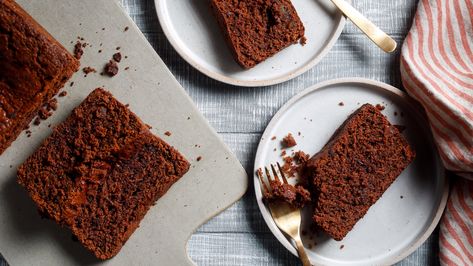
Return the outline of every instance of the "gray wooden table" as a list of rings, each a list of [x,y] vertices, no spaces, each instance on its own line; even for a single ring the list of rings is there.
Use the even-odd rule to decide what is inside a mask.
[[[252,173],[254,157],[259,139],[266,125],[279,108],[293,96],[305,88],[324,80],[342,77],[364,77],[382,81],[401,88],[399,68],[399,53],[389,55],[383,53],[353,26],[349,22],[331,52],[315,67],[296,79],[274,86],[262,88],[242,88],[226,85],[204,76],[190,66],[176,53],[167,40],[158,23],[153,0],[121,0],[124,7],[139,27],[178,80],[186,90],[215,129],[238,157],[248,173]],[[199,265],[299,265],[297,259],[280,245],[265,224],[257,207],[252,185],[250,185],[247,194],[233,206],[201,227],[191,238],[188,245],[188,251],[192,259]],[[354,6],[401,43],[408,32],[418,0],[354,0]],[[438,234],[434,233],[416,252],[403,261],[398,265],[438,265]]]

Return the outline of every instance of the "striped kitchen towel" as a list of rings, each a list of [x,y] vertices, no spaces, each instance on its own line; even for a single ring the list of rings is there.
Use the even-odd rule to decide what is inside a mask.
[[[403,84],[409,94],[423,106],[429,119],[431,128],[442,160],[446,168],[463,178],[454,181],[446,209],[441,221],[440,229],[440,252],[439,257],[442,265],[473,265],[473,197],[473,132],[473,0],[420,0],[412,27],[404,43],[401,54],[401,74]]]

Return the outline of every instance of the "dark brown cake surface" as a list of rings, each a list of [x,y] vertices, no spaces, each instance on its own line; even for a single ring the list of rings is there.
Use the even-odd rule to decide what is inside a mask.
[[[40,211],[58,223],[70,228],[79,241],[101,259],[107,259],[117,254],[127,240],[137,227],[149,208],[159,198],[181,177],[188,171],[189,164],[181,154],[161,139],[151,134],[145,124],[123,105],[113,98],[111,94],[102,89],[95,89],[72,113],[64,122],[54,129],[53,133],[43,144],[18,170],[18,181],[28,192]]]
[[[250,68],[263,61],[288,46],[296,42],[304,36],[304,27],[297,13],[290,0],[211,0],[211,7],[236,61],[244,68]]]
[[[336,240],[342,240],[358,221],[366,214],[368,210],[381,196],[407,166],[413,161],[415,154],[402,134],[387,119],[378,109],[369,104],[365,104],[352,114],[338,130],[322,150],[311,158],[306,166],[306,170],[311,180],[312,189],[311,193],[314,197],[315,209],[313,218],[316,224]]]
[[[79,62],[59,43],[35,21],[18,5],[13,0],[0,0],[0,133],[0,155],[15,140],[20,133],[29,123],[41,107],[50,100],[79,67]]]

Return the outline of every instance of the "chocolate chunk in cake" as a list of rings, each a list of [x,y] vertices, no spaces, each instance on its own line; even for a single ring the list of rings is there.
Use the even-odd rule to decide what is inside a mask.
[[[59,224],[70,228],[79,241],[99,259],[108,259],[117,254],[130,236],[136,229],[150,207],[181,177],[189,170],[189,163],[179,152],[162,140],[152,134],[140,119],[103,89],[96,89],[80,104],[64,122],[55,128],[52,134],[18,169],[18,183],[22,185],[36,204],[40,212]]]
[[[279,52],[279,51],[303,38],[305,30],[303,24],[290,0],[243,0],[239,1],[227,0],[211,0],[211,7],[236,61],[244,68],[250,68]]]
[[[11,0],[2,0],[0,4],[0,155],[5,151],[31,121],[38,111],[44,105],[52,98],[79,67],[79,62],[56,40],[15,2]]]
[[[382,195],[407,166],[414,160],[415,153],[397,128],[391,124],[379,109],[369,104],[365,104],[351,115],[332,137],[322,150],[311,158],[305,167],[311,181],[315,203],[315,209],[313,218],[316,224],[335,240],[342,240],[360,219],[366,214],[368,210]]]

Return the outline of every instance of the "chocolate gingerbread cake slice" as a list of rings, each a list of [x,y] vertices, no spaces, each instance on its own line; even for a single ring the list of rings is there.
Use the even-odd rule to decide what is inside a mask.
[[[322,150],[311,158],[306,165],[306,170],[311,180],[312,189],[311,193],[314,197],[315,210],[313,218],[316,224],[335,240],[342,240],[360,219],[366,214],[368,210],[383,194],[401,173],[414,159],[415,153],[399,130],[389,122],[385,116],[375,107],[369,104],[365,104],[351,115],[332,137]]]
[[[0,155],[6,150],[37,113],[39,109],[51,99],[79,67],[79,62],[58,42],[16,3],[12,0],[0,0]]]
[[[37,206],[40,212],[58,223],[71,229],[73,233],[83,245],[101,259],[107,259],[116,255],[139,224],[150,207],[181,177],[189,170],[189,163],[180,153],[162,140],[150,133],[146,125],[134,114],[118,101],[108,92],[102,89],[95,89],[72,113],[64,122],[55,128],[52,134],[33,155],[28,158],[18,169],[18,182],[24,187]]]
[[[303,38],[305,30],[303,24],[290,0],[242,0],[238,1],[230,0],[211,0],[211,7],[236,61],[244,68],[250,68],[279,52],[279,51]]]

